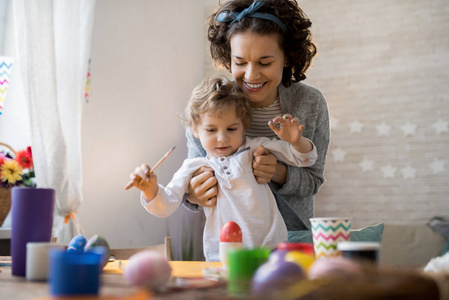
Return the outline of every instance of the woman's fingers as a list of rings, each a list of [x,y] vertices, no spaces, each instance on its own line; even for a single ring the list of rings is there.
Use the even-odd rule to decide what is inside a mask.
[[[211,207],[215,206],[216,202],[217,191],[217,181],[214,175],[213,170],[209,167],[202,167],[193,173],[194,175],[191,180],[189,186],[189,194],[188,199],[191,203],[199,205],[203,207]]]
[[[255,176],[258,183],[266,183],[270,182],[273,175],[276,169],[276,157],[269,152],[265,147],[260,146],[254,151],[253,165],[252,163],[253,168],[253,172]]]

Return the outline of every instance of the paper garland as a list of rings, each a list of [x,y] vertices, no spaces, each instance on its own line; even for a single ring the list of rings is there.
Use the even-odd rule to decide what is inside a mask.
[[[10,80],[10,76],[12,69],[12,59],[0,56],[0,116],[3,112],[4,103],[7,93],[8,85]]]

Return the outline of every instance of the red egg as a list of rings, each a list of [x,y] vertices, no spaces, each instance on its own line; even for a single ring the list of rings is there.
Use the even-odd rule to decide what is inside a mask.
[[[230,222],[225,223],[221,229],[220,234],[220,242],[242,242],[242,232],[240,226],[236,223],[232,221],[228,221]]]

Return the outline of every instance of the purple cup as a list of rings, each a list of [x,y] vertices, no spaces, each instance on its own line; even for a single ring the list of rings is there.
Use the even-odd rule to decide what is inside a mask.
[[[12,218],[11,239],[12,274],[16,276],[26,276],[26,244],[29,242],[51,242],[55,197],[55,189],[37,188],[13,187],[11,195],[11,213]]]

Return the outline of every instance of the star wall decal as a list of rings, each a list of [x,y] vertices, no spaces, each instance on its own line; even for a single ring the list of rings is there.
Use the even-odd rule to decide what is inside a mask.
[[[331,130],[333,130],[337,129],[338,126],[340,121],[338,118],[330,117],[330,124]]]
[[[363,124],[357,120],[355,121],[354,121],[349,124],[350,128],[350,132],[353,133],[361,133],[363,128]]]
[[[401,169],[400,172],[401,172],[404,179],[415,179],[416,169],[410,166],[408,166],[406,167]]]
[[[434,129],[437,135],[440,135],[442,133],[447,133],[448,131],[449,122],[447,121],[442,121],[441,119],[436,122],[432,124],[432,126]]]
[[[342,148],[338,148],[332,151],[333,156],[333,160],[336,161],[344,161],[346,153]]]
[[[373,171],[374,167],[374,161],[370,160],[366,158],[364,158],[359,164],[359,165],[362,169],[363,172]]]
[[[388,136],[390,135],[391,125],[389,125],[384,122],[380,123],[382,124],[376,126],[377,130],[378,136]]]
[[[417,128],[417,125],[415,124],[413,124],[408,121],[403,125],[401,127],[402,132],[403,130],[404,136],[410,136],[414,135]]]
[[[395,174],[397,170],[397,168],[391,166],[391,164],[389,164],[381,168],[383,174],[383,178],[395,178]]]
[[[430,169],[432,170],[433,174],[437,174],[443,172],[445,169],[445,164],[446,162],[442,160],[435,158],[433,162],[429,164]]]

